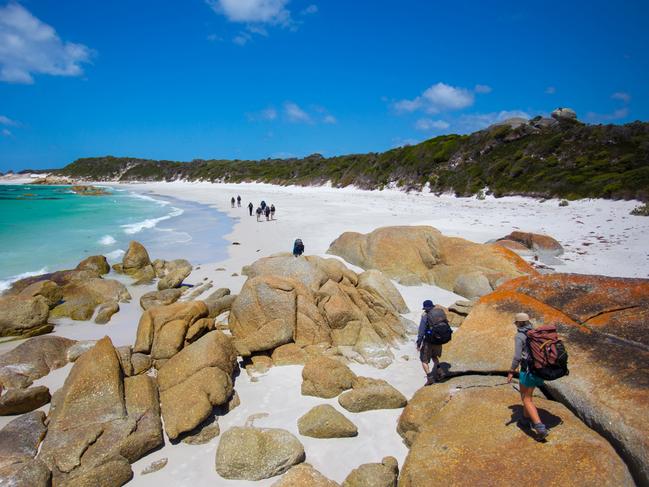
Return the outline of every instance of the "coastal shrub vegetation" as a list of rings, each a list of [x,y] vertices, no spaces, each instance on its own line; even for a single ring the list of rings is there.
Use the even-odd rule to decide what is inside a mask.
[[[395,148],[382,153],[350,154],[325,158],[318,153],[302,158],[252,160],[195,160],[190,162],[160,161],[110,156],[78,159],[56,173],[78,179],[126,181],[152,181],[195,180],[233,182],[261,182],[277,184],[317,185],[329,182],[338,187],[353,185],[366,189],[381,189],[392,184],[406,190],[421,190],[427,186],[435,193],[450,192],[463,196],[476,195],[486,186],[494,196],[524,195],[571,200],[588,197],[649,200],[649,123],[636,122],[624,125],[588,125],[580,123],[557,122],[547,126],[525,124],[515,128],[506,125],[496,126],[468,135],[443,135],[414,145]]]

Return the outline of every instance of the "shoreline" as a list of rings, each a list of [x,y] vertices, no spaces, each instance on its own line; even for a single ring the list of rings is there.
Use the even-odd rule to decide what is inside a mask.
[[[259,184],[176,183],[115,184],[114,186],[154,197],[170,197],[205,205],[228,216],[232,229],[221,237],[228,242],[226,256],[212,259],[207,255],[184,282],[198,285],[206,278],[214,282],[214,289],[226,286],[236,295],[247,278],[239,274],[243,266],[278,252],[290,252],[294,238],[304,239],[307,254],[333,258],[325,252],[331,242],[345,231],[369,232],[380,226],[429,224],[451,236],[460,236],[480,243],[506,235],[515,229],[550,234],[567,248],[557,272],[609,273],[631,277],[646,277],[649,266],[649,257],[644,247],[644,235],[649,234],[649,219],[627,215],[635,202],[613,202],[605,200],[581,200],[560,209],[557,200],[541,201],[520,197],[481,200],[386,190],[382,192],[322,187],[282,187]],[[297,436],[304,445],[308,462],[330,479],[340,482],[361,463],[376,462],[389,455],[394,456],[401,467],[408,451],[394,427],[401,410],[383,410],[346,414],[358,427],[359,437],[326,441],[300,436],[297,430],[297,418],[317,404],[338,405],[336,398],[330,400],[300,395],[301,366],[274,367],[253,381],[244,370],[238,377],[235,387],[242,404],[218,420],[221,431],[244,424],[251,415],[271,413],[256,420],[255,426],[284,428]],[[205,486],[271,486],[278,477],[255,482],[224,480],[214,472],[214,458],[219,437],[200,447],[166,441],[164,446],[131,465],[136,476],[128,485],[157,487],[161,484]],[[106,326],[86,322],[60,321],[52,334],[77,339],[96,339],[109,335],[116,346],[133,344],[140,314],[139,297],[156,286],[132,286],[127,277],[122,277],[133,297]],[[393,349],[394,362],[384,370],[351,362],[350,367],[356,374],[387,380],[409,399],[423,384],[423,375],[412,339]],[[411,311],[403,316],[418,321],[422,300],[430,298],[446,307],[462,297],[432,285],[405,286],[395,283]],[[251,199],[256,207],[261,198],[277,207],[276,221],[257,223],[254,214],[250,218],[246,206]],[[69,364],[34,383],[49,386],[52,392],[61,387],[70,369]],[[162,458],[168,458],[170,464],[159,474],[141,475],[141,469]],[[230,197],[242,195],[242,208],[230,208]],[[22,341],[0,344],[0,354],[14,347]],[[186,258],[180,244],[173,258]],[[1,428],[13,417],[1,417]],[[121,278],[112,272],[108,278]]]

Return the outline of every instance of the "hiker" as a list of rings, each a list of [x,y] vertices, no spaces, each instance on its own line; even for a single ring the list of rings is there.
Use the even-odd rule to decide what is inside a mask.
[[[253,210],[254,206],[253,206],[252,202],[249,202],[249,203],[248,207],[250,216],[252,216],[253,212]]]
[[[417,339],[417,349],[420,353],[420,360],[424,371],[426,375],[426,385],[434,384],[438,380],[442,378],[442,372],[439,368],[439,359],[442,354],[442,345],[451,340],[452,332],[446,314],[442,309],[436,308],[431,300],[425,300],[423,303],[423,311],[419,327]],[[429,363],[432,359],[433,364],[432,371],[429,367]]]
[[[301,239],[300,240],[299,238],[295,240],[293,250],[293,254],[296,258],[302,255],[304,251],[304,245]]]
[[[275,212],[276,210],[274,204],[271,204],[270,210],[271,220],[274,220]]]
[[[267,206],[265,201],[263,199],[260,204],[262,211],[265,211],[266,206]]]
[[[537,409],[533,402],[533,396],[535,387],[541,387],[544,383],[543,379],[528,371],[528,361],[530,357],[530,351],[528,343],[528,332],[533,330],[529,315],[525,313],[519,313],[515,315],[515,320],[514,324],[517,329],[514,339],[515,349],[510,370],[507,377],[507,382],[511,383],[514,374],[520,365],[521,369],[519,375],[519,380],[520,394],[523,405],[523,419],[519,425],[533,429],[539,439],[543,439],[547,437],[549,433],[545,425],[542,423]]]
[[[233,196],[231,199],[231,207],[234,208],[235,208],[235,199]]]
[[[270,218],[271,211],[269,206],[266,206],[264,214],[265,214],[267,222],[268,220],[269,222]]]
[[[240,207],[241,207],[241,197],[239,194],[237,197],[237,206]]]
[[[262,211],[261,207],[257,207],[256,211],[257,221],[258,223],[260,220],[260,216],[261,218]]]

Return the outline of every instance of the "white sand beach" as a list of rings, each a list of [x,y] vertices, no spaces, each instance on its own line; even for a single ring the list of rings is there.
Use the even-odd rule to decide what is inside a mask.
[[[432,225],[445,234],[480,242],[505,236],[513,230],[547,233],[557,239],[566,248],[558,263],[551,266],[554,271],[645,278],[649,275],[649,252],[645,237],[649,234],[649,218],[630,216],[629,211],[639,203],[631,201],[580,200],[560,208],[557,200],[542,201],[520,197],[476,199],[416,193],[408,194],[394,190],[370,191],[324,187],[280,187],[262,184],[220,184],[175,182],[129,185],[128,189],[173,197],[210,205],[234,219],[233,232],[225,237],[232,243],[227,260],[215,262],[206,254],[186,282],[197,285],[207,279],[212,280],[215,288],[227,287],[237,294],[246,278],[239,275],[243,266],[273,253],[290,251],[295,237],[304,240],[307,254],[324,255],[331,242],[345,231],[368,232],[382,226],[403,225]],[[358,427],[359,435],[355,438],[323,440],[298,436],[297,419],[316,404],[328,403],[339,409],[336,399],[326,400],[300,395],[301,366],[275,367],[253,382],[243,370],[234,386],[241,399],[241,405],[218,421],[222,432],[233,426],[243,425],[251,415],[261,414],[255,426],[284,428],[295,434],[305,446],[307,462],[333,480],[341,482],[354,467],[367,462],[380,462],[384,456],[393,455],[402,464],[408,451],[395,429],[400,410],[383,410],[356,414],[344,412]],[[169,443],[132,465],[136,476],[129,485],[140,486],[270,486],[277,478],[257,482],[231,481],[220,478],[213,467],[219,437],[202,446]],[[110,336],[116,345],[133,344],[140,314],[139,297],[152,288],[147,286],[136,288],[129,286],[133,298],[106,326],[75,322],[61,323],[53,332],[58,335],[85,340]],[[349,366],[358,374],[385,379],[409,398],[425,382],[413,340],[394,352],[395,362],[384,370],[357,364]],[[406,317],[418,322],[422,300],[430,298],[443,306],[462,298],[448,291],[432,286],[409,287],[397,285],[411,311]],[[259,222],[248,214],[247,204],[251,200],[256,207],[262,199],[277,206],[276,220]],[[54,391],[61,386],[71,364],[38,381]],[[144,476],[139,473],[151,462],[168,457],[168,465],[161,471]],[[242,208],[230,208],[230,197],[242,196]],[[18,342],[0,345],[0,353],[13,348]],[[179,246],[177,258],[183,258],[183,249]],[[0,418],[0,427],[12,418]]]

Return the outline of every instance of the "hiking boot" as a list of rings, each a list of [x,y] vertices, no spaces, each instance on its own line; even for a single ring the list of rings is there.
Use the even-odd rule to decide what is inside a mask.
[[[425,385],[430,385],[435,384],[436,380],[435,381],[435,377],[433,374],[429,374],[428,373],[427,378]]]
[[[546,438],[548,436],[549,432],[546,427],[543,423],[532,424],[532,429],[536,434],[538,440],[542,440]]]

